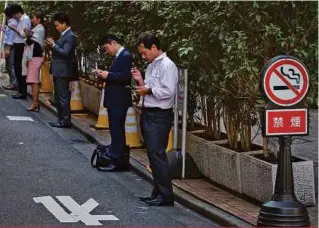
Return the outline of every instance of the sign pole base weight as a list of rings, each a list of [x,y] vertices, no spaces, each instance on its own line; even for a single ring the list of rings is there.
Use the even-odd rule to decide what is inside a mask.
[[[261,208],[257,222],[257,226],[262,227],[305,227],[310,226],[309,216],[307,211],[306,206],[297,201],[294,191],[293,175],[291,155],[291,136],[283,136],[279,138],[280,142],[280,149],[278,159],[279,161],[277,169],[277,173],[275,187],[275,192],[272,197],[271,201],[265,203]]]

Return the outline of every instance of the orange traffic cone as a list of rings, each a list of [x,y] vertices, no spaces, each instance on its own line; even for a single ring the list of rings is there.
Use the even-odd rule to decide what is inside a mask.
[[[91,126],[92,127],[95,129],[100,130],[108,129],[109,128],[109,124],[107,110],[104,106],[104,89],[102,89],[102,93],[101,98],[100,107],[98,119],[96,124]]]
[[[85,112],[84,107],[82,103],[81,93],[80,92],[79,81],[74,81],[74,82],[70,105],[71,107],[71,113],[77,115],[86,115],[88,114],[83,112]]]
[[[131,106],[128,110],[126,118],[125,128],[126,136],[126,143],[132,148],[137,148],[142,146],[142,144],[139,135],[135,113],[132,107]]]
[[[49,66],[48,62],[44,62],[41,68],[41,72],[40,70],[41,75],[41,79],[40,92],[43,93],[49,93],[53,92],[53,83],[51,77],[49,73]]]
[[[169,134],[169,138],[168,145],[166,151],[167,152],[171,150],[172,148],[173,150],[174,144],[173,146],[174,141],[174,137],[173,130],[172,128]]]

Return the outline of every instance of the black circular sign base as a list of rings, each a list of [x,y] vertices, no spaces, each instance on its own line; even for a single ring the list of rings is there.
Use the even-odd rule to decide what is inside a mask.
[[[305,227],[310,226],[309,216],[305,206],[300,203],[292,196],[286,196],[286,199],[281,199],[285,197],[281,194],[279,201],[275,200],[272,200],[264,204],[261,208],[257,223],[257,226],[262,227],[289,227],[293,226],[300,227]]]

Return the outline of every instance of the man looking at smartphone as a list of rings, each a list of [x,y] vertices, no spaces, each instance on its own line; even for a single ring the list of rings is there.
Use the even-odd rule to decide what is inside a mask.
[[[48,38],[45,42],[52,50],[52,60],[51,71],[53,76],[54,86],[55,92],[54,90],[55,97],[58,113],[58,122],[54,123],[52,122],[48,123],[53,127],[62,128],[71,128],[71,111],[70,107],[71,93],[69,86],[70,82],[77,77],[74,67],[76,42],[76,37],[71,28],[69,24],[69,16],[65,13],[56,13],[53,17],[54,25],[56,29],[61,35],[59,39],[55,42],[52,38]]]
[[[112,63],[107,72],[97,69],[97,74],[106,81],[104,103],[104,107],[106,107],[108,112],[109,124],[110,132],[112,140],[111,143],[111,162],[105,170],[108,171],[123,171],[129,169],[129,149],[126,144],[125,126],[125,122],[128,108],[132,106],[132,98],[131,91],[129,87],[131,83],[131,70],[133,61],[132,56],[122,45],[122,41],[114,35],[110,34],[105,36],[101,39],[101,44],[105,51],[105,53],[113,57]]]
[[[154,181],[154,186],[151,196],[144,197],[140,197],[140,200],[145,202],[150,206],[174,206],[174,200],[171,177],[166,153],[166,149],[168,144],[169,134],[173,120],[173,112],[172,108],[177,85],[178,73],[176,65],[167,57],[166,53],[162,51],[160,42],[153,34],[145,33],[139,36],[137,43],[137,47],[142,57],[150,63],[146,70],[145,79],[144,81],[140,73],[136,68],[132,69],[132,75],[139,85],[135,92],[141,95],[142,110],[141,123],[141,128],[145,143]]]
[[[16,32],[13,43],[14,53],[14,69],[19,88],[18,93],[12,96],[15,99],[26,99],[27,93],[26,75],[22,75],[22,61],[25,44],[25,37],[26,39],[25,29],[31,30],[31,21],[29,17],[25,14],[23,8],[18,4],[15,3],[11,5],[10,6],[13,17],[18,21],[17,27],[14,26],[9,24],[8,27],[14,31]]]

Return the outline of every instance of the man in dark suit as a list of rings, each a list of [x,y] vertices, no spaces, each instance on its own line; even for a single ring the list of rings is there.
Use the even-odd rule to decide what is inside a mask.
[[[71,92],[69,88],[70,82],[77,79],[77,77],[74,66],[75,62],[75,58],[76,36],[72,31],[69,25],[69,19],[67,14],[63,13],[58,13],[53,16],[54,24],[56,29],[61,35],[59,39],[55,42],[51,37],[46,40],[46,44],[52,47],[52,58],[51,71],[53,76],[54,86],[54,91],[57,109],[58,111],[58,122],[54,123],[50,121],[50,126],[61,128],[67,128],[71,127],[71,110],[70,108]]]
[[[127,153],[129,149],[126,144],[125,125],[126,117],[128,108],[132,106],[132,100],[131,91],[129,87],[131,83],[131,70],[133,61],[132,56],[122,45],[122,41],[117,37],[111,34],[102,37],[101,44],[108,55],[113,56],[113,61],[108,71],[97,70],[98,75],[102,78],[106,80],[104,103],[104,107],[106,107],[108,112],[109,124],[110,132],[112,140],[111,145],[111,157],[112,161],[107,169],[110,171],[118,171],[127,170],[129,167],[129,161]]]

